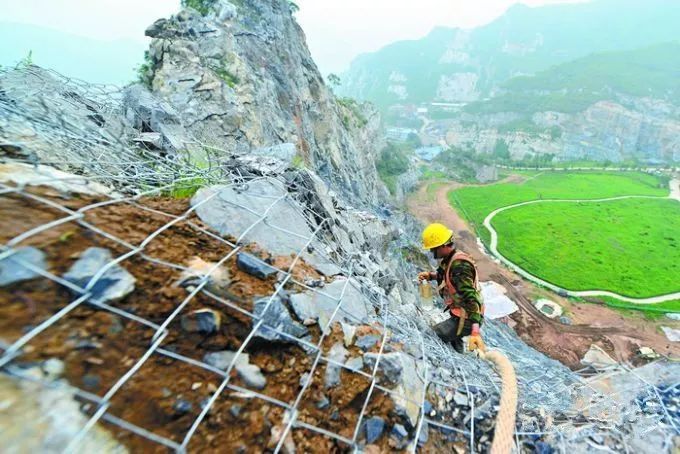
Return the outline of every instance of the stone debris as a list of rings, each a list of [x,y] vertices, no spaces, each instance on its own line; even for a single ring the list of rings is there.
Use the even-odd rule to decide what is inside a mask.
[[[16,249],[15,253],[0,261],[0,287],[10,285],[15,283],[33,279],[42,276],[37,272],[32,270],[22,264],[22,262],[43,271],[47,270],[46,256],[41,250],[30,246]]]
[[[358,336],[355,342],[355,345],[365,351],[367,351],[371,349],[379,343],[382,337],[376,335],[369,334],[371,335]]]
[[[354,357],[356,358],[352,358],[348,359],[345,363],[345,366],[349,369],[353,371],[357,371],[362,370],[364,363],[363,357]]]
[[[341,366],[329,363],[326,366],[324,382],[324,387],[327,389],[337,386],[340,382],[340,378]],[[343,364],[349,352],[344,347],[342,343],[338,342],[332,346],[328,354],[328,358],[338,363]]]
[[[241,252],[237,254],[237,267],[241,270],[251,275],[261,279],[265,279],[277,273],[278,270],[250,254]]]
[[[343,340],[345,347],[349,347],[353,345],[356,332],[357,328],[353,325],[345,322],[340,322],[343,333]]]
[[[89,290],[92,294],[92,298],[101,302],[112,301],[122,299],[134,290],[135,278],[119,264],[117,263],[108,267],[105,272],[101,275],[93,287]],[[63,278],[82,288],[86,287],[95,275],[97,275],[102,269],[113,261],[112,254],[108,249],[92,247],[82,253],[80,257],[64,275]]]
[[[180,320],[181,326],[184,331],[191,333],[213,334],[220,330],[222,315],[213,309],[204,308],[193,311],[188,314],[182,316]]]
[[[62,171],[46,165],[35,165],[13,162],[0,163],[0,182],[5,183],[11,182],[19,186],[33,185],[48,186],[64,194],[106,195],[115,196],[120,195],[111,188],[107,186],[75,174]]]
[[[181,416],[191,412],[193,408],[192,403],[184,399],[177,399],[173,405],[173,409],[177,416]]]
[[[275,341],[289,343],[293,341],[278,332],[285,333],[294,337],[301,338],[307,334],[308,330],[303,324],[299,323],[292,318],[281,298],[277,295],[273,299],[266,312],[265,309],[271,298],[267,297],[261,298],[255,301],[253,311],[256,317],[261,317],[264,323],[258,330],[255,336],[269,341]]]
[[[292,309],[299,320],[316,319],[321,327],[328,326],[334,313],[336,314],[332,321],[349,322],[355,321],[368,322],[371,316],[376,314],[369,300],[358,290],[359,284],[352,280],[347,283],[346,279],[337,279],[324,287],[323,293],[309,292],[291,295],[290,300]],[[336,313],[337,300],[342,294],[342,300],[340,308]]]
[[[203,358],[203,362],[221,370],[227,370],[236,357],[234,368],[246,384],[246,385],[259,390],[265,388],[267,381],[265,376],[261,373],[261,369],[257,366],[250,363],[250,356],[246,353],[242,353],[237,356],[237,352],[229,351],[223,351],[207,353]]]
[[[380,438],[383,433],[385,426],[385,422],[382,418],[374,416],[366,420],[365,424],[366,438],[366,443],[370,444],[376,441]]]

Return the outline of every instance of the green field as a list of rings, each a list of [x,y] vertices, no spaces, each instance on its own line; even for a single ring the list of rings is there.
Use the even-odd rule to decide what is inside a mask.
[[[521,202],[539,199],[595,199],[628,195],[640,195],[663,196],[668,194],[667,183],[654,176],[636,172],[587,172],[575,173],[553,172],[516,172],[526,180],[520,183],[507,183],[476,187],[471,186],[449,192],[449,200],[475,229],[482,239],[488,244],[489,234],[483,227],[483,219],[495,209]]]
[[[680,291],[680,202],[668,199],[626,199],[606,202],[582,202],[538,203],[515,208],[499,213],[492,222],[499,235],[498,249],[505,257],[534,274],[561,287],[573,290],[607,290],[633,297],[646,297]],[[491,236],[483,226],[484,218],[495,209],[524,201],[553,199],[568,200],[578,199],[588,200],[630,195],[638,195],[663,197],[668,194],[667,179],[636,172],[555,172],[535,173],[525,172],[523,182],[461,188],[449,193],[449,200],[472,225],[487,245]],[[668,309],[677,309],[675,304]]]
[[[616,201],[589,203],[547,203],[527,205],[502,212],[494,217],[492,223],[499,234],[498,250],[507,258],[531,273],[569,290],[590,290],[603,289],[632,297],[647,297],[680,291],[680,202],[668,199],[626,199]]]

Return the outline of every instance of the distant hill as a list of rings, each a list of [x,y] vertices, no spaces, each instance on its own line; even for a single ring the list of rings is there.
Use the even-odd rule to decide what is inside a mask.
[[[671,42],[628,51],[597,53],[552,67],[535,75],[512,78],[502,86],[504,93],[488,100],[472,103],[465,107],[465,111],[472,113],[514,112],[528,114],[545,111],[572,113],[584,110],[595,102],[603,100],[617,100],[623,96],[648,97],[666,101],[680,107],[680,42]]]
[[[147,43],[130,40],[102,41],[65,33],[47,28],[24,24],[0,22],[0,66],[11,66],[23,59],[32,51],[34,62],[44,67],[54,69],[66,75],[79,78],[89,82],[122,85],[136,79],[135,68],[142,62]]]
[[[597,0],[589,3],[563,4],[535,7],[516,5],[490,24],[470,30],[438,28],[420,40],[396,42],[376,52],[359,56],[342,76],[343,85],[340,91],[345,95],[371,101],[383,108],[391,104],[429,102],[435,100],[453,102],[470,102],[486,98],[499,92],[504,82],[516,76],[536,74],[551,67],[595,53],[637,49],[663,42],[680,40],[680,2],[663,0]]]

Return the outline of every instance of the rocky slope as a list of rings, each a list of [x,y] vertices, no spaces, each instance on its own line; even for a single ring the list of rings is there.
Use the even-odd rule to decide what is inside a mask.
[[[173,107],[188,131],[205,145],[222,149],[216,153],[247,154],[253,149],[293,143],[298,163],[308,165],[336,187],[361,203],[376,203],[385,192],[376,174],[374,159],[380,147],[379,114],[364,105],[355,109],[339,104],[325,84],[307,48],[303,32],[292,16],[290,4],[287,0],[264,2],[249,0],[234,2],[220,0],[210,3],[205,15],[188,7],[169,19],[161,19],[147,29],[146,34],[153,38],[149,54],[150,62],[148,77],[153,93]]]
[[[372,138],[371,117],[358,118],[352,106],[338,106],[322,86],[314,66],[284,70],[266,65],[276,48],[258,40],[290,37],[283,47],[308,55],[285,2],[220,2],[205,16],[186,10],[154,25],[151,77],[155,94],[136,86],[119,93],[73,82],[35,67],[0,71],[0,351],[1,430],[18,451],[29,449],[84,452],[92,445],[112,451],[244,452],[248,451],[325,452],[420,450],[427,452],[487,451],[493,434],[499,385],[490,366],[471,355],[459,355],[434,335],[415,298],[414,271],[430,266],[415,242],[417,227],[409,217],[376,207],[380,191],[370,155],[362,162],[360,144]],[[606,388],[601,394],[581,385],[580,376],[528,346],[507,326],[490,320],[482,333],[489,347],[502,349],[513,361],[520,381],[519,452],[598,449],[663,451],[670,446],[672,419],[658,413],[659,400],[674,406],[675,393],[653,394],[677,374],[677,368],[657,363],[644,385],[613,407]],[[227,73],[210,68],[210,49],[218,55],[230,44],[240,52]],[[38,409],[65,409],[31,422]],[[295,152],[321,173],[296,165]],[[16,431],[17,421],[26,422],[28,429]],[[642,412],[635,399],[645,401]]]

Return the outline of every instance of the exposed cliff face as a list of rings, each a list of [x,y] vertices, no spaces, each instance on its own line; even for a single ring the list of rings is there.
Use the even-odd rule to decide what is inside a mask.
[[[153,92],[174,107],[189,131],[203,142],[239,154],[247,153],[253,148],[289,143],[295,144],[298,154],[306,164],[315,169],[335,187],[349,194],[358,202],[375,203],[384,192],[376,174],[374,162],[375,153],[380,149],[379,116],[365,106],[360,113],[339,105],[333,94],[326,86],[307,48],[303,32],[291,15],[289,2],[285,0],[266,2],[251,0],[236,3],[220,0],[206,16],[187,8],[169,19],[161,19],[148,28],[147,35],[153,37],[150,52],[152,71],[151,79]]]
[[[494,153],[501,141],[506,144],[511,159],[521,159],[535,155],[552,155],[561,160],[586,160],[619,162],[629,159],[636,159],[642,162],[680,162],[680,120],[664,111],[664,106],[671,108],[665,102],[637,99],[634,106],[627,107],[612,101],[602,101],[594,104],[582,112],[570,114],[554,112],[540,112],[533,115],[530,124],[534,131],[519,130],[504,132],[497,115],[464,116],[464,120],[452,120],[448,122],[446,140],[450,145],[465,149],[472,149],[479,153]],[[511,115],[500,121],[512,121]]]

